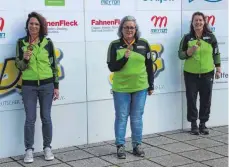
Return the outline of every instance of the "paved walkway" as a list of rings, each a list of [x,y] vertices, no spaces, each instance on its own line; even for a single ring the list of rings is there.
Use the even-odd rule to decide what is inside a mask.
[[[37,166],[41,167],[45,166],[54,167],[71,167],[69,166],[78,167],[115,167],[119,166],[124,167],[158,167],[167,166],[202,167],[202,166],[207,167],[228,167],[228,126],[221,127],[215,127],[210,129],[210,135],[206,136],[202,135],[197,136],[191,135],[186,131],[179,130],[168,132],[153,134],[144,136],[143,145],[146,155],[144,158],[135,157],[131,153],[131,143],[129,138],[127,139],[126,150],[128,151],[126,160],[120,160],[116,158],[116,148],[114,145],[114,141],[110,141],[93,144],[78,146],[76,146],[54,150],[56,159],[52,161],[44,161],[43,153],[36,153],[34,163],[30,164],[23,164],[23,156],[12,157],[8,158],[0,159],[0,167],[14,167],[31,166],[35,167]]]

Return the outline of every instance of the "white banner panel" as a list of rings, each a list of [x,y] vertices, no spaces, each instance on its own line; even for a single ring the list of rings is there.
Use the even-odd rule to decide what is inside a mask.
[[[137,10],[149,10],[153,11],[160,10],[181,10],[181,0],[141,0],[137,0]],[[185,0],[182,0],[183,1]]]
[[[204,10],[202,9],[207,10],[227,10],[228,8],[228,0],[182,0],[182,9],[185,10]]]
[[[85,0],[85,11],[109,11],[107,12],[112,11],[134,11],[135,9],[135,1],[131,0]]]
[[[217,39],[219,49],[221,58],[221,61],[228,61],[228,37],[216,37]]]
[[[22,98],[20,94],[22,89],[18,89],[21,84],[19,72],[16,67],[15,64],[15,57],[16,45],[0,45],[0,52],[1,50],[0,57],[0,106],[0,111],[19,109],[23,108]]]
[[[144,113],[143,116],[143,135],[174,130],[181,129],[182,121],[181,122],[182,114],[182,100],[181,93],[177,93],[165,94],[161,94],[149,96],[147,96]]]
[[[86,41],[111,41],[117,38],[118,37],[117,34],[119,25],[122,18],[128,15],[131,15],[131,13],[122,13],[118,12],[116,13],[98,12],[86,12],[85,17],[85,25],[86,37]]]
[[[214,82],[213,89],[227,89],[228,87],[228,61],[221,61],[221,71],[222,69],[221,78],[219,79],[215,79]]]
[[[75,11],[73,12],[79,11],[83,11],[83,6],[84,0],[23,0],[25,1],[24,5],[26,10],[33,10],[52,11],[56,10],[61,11]]]
[[[24,6],[25,0],[15,0],[17,1],[13,0],[2,0],[0,4],[0,10],[13,10],[11,11],[19,10],[23,10],[24,8]]]
[[[0,44],[16,44],[18,38],[22,37],[25,33],[25,24],[26,20],[25,16],[23,12],[5,11],[0,11]]]
[[[115,115],[114,104],[113,100],[104,100],[102,101],[88,102],[88,143],[93,143],[101,141],[111,140],[115,139],[114,128]],[[126,132],[126,136],[131,135],[130,133],[129,135],[129,121],[128,123]],[[100,120],[102,119],[103,121]]]
[[[214,85],[213,89],[223,89],[227,88],[228,90],[228,37],[217,37],[218,44],[221,58],[221,65],[222,71],[221,78],[217,80],[216,78],[214,81]]]
[[[176,92],[181,91],[181,62],[178,57],[177,53],[179,46],[179,42],[175,41],[171,38],[172,39],[159,39],[149,40],[153,56],[154,65],[153,65],[155,76],[154,86],[155,88],[155,93],[165,93]]]
[[[61,13],[56,11],[52,12],[44,12],[38,11],[47,19],[48,29],[48,37],[50,37],[53,41],[58,42],[84,42],[84,13],[82,12],[61,12]],[[31,12],[32,11],[28,12],[27,13],[27,14]]]
[[[79,102],[86,102],[86,82],[85,59],[85,45],[82,41],[82,43],[55,43],[55,50],[58,62],[59,71],[59,75],[60,81],[59,80],[60,90],[60,98],[53,103],[54,105],[59,104],[63,104]],[[0,95],[1,99],[0,104],[0,111],[18,109],[23,108],[21,94],[20,96],[21,90],[20,88],[21,84],[21,80],[17,69],[15,66],[15,45],[0,45],[1,56],[0,69],[1,74],[0,79],[1,83],[0,88]],[[73,51],[74,48],[75,54]]]
[[[200,12],[203,12],[206,16],[207,21],[209,24],[210,28],[215,35],[218,36],[228,36],[228,17],[227,10],[205,10]],[[190,29],[190,25],[192,17],[192,14],[196,11],[183,11],[182,14],[182,34],[188,33]]]
[[[107,52],[110,42],[87,42],[86,45],[86,50],[87,70],[87,97],[88,101],[97,100],[107,99],[111,99],[112,98],[111,89],[111,85],[109,81],[110,72],[107,65]]]
[[[175,11],[151,11],[153,12],[145,11],[147,12],[142,11],[141,12],[137,12],[137,21],[139,24],[140,28],[139,28],[141,32],[143,37],[146,37],[150,39],[167,38],[169,38],[180,37],[181,33],[181,12]]]
[[[51,110],[52,119],[53,125],[53,133],[52,148],[54,149],[85,144],[87,143],[87,107],[86,103],[79,103],[75,104],[71,104],[58,106],[53,106]],[[16,110],[3,112],[0,112],[0,120],[1,144],[0,157],[6,157],[20,155],[24,154],[25,150],[24,143],[24,133],[25,113],[24,108],[20,110]],[[43,151],[42,125],[40,118],[40,110],[38,107],[37,112],[37,120],[35,124],[35,133],[34,137],[35,141],[34,146],[34,152],[38,152]],[[70,137],[72,138],[65,138]]]
[[[78,102],[85,102],[86,100],[86,70],[85,65],[86,67],[85,58],[85,43],[81,42],[82,43],[57,43],[53,44],[55,45],[57,55],[59,54],[58,60],[59,64],[59,66],[61,69],[59,88],[60,88],[60,100],[55,101],[54,104],[64,104]]]
[[[154,64],[152,68],[154,69],[155,73],[155,93],[165,93],[181,91],[181,62],[178,58],[177,51],[179,46],[179,42],[174,42],[172,38],[171,40],[165,39],[159,39],[155,40],[149,40],[150,45],[152,51]],[[112,84],[113,73],[110,72],[107,66],[106,59],[107,61],[107,51],[109,44],[108,42],[88,42],[86,51],[87,55],[87,76],[88,100],[90,101],[95,100],[99,100],[112,98],[111,92]]]

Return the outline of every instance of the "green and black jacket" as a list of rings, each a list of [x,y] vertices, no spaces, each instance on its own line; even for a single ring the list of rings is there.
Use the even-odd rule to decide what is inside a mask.
[[[54,88],[57,89],[59,88],[58,75],[58,69],[55,54],[54,46],[51,40],[47,38],[40,39],[39,43],[35,45],[33,45],[33,48],[32,55],[29,61],[25,60],[23,57],[24,52],[26,52],[29,45],[29,39],[26,35],[26,37],[19,39],[17,43],[16,52],[16,57],[15,62],[16,66],[22,73],[22,85],[28,85],[37,86],[50,83],[54,83]]]
[[[111,42],[108,50],[107,61],[108,66],[111,72],[114,72],[112,90],[118,92],[124,92],[131,93],[145,89],[152,90],[154,89],[154,77],[150,46],[148,43],[145,39],[139,38],[141,39],[136,39],[136,40],[133,45],[133,49],[131,51],[129,58],[124,57],[126,51],[127,46],[123,40],[123,39],[116,40]]]
[[[195,74],[200,74],[207,73],[213,71],[215,67],[220,67],[220,55],[218,45],[216,38],[213,33],[207,32],[203,33],[202,37],[200,39],[200,43],[201,43],[197,50],[193,54],[192,56],[188,56],[187,53],[188,48],[192,47],[192,46],[196,45],[197,41],[198,41],[194,34],[193,33],[185,34],[180,43],[179,52],[178,52],[180,60],[185,60],[184,67],[184,71],[187,72]]]

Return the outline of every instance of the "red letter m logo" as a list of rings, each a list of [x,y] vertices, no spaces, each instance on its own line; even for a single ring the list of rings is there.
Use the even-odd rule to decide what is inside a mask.
[[[209,25],[213,26],[215,23],[215,16],[213,15],[209,16],[205,16],[206,21]]]
[[[159,27],[161,28],[163,23],[165,24],[162,26],[166,27],[167,23],[167,17],[166,16],[160,17],[162,16],[153,16],[151,19],[151,20],[154,24],[155,27],[158,26],[158,21],[159,23]]]

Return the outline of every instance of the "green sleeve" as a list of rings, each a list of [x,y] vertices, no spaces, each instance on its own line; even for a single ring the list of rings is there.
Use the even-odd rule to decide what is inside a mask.
[[[50,53],[51,55],[49,56],[52,70],[53,71],[54,87],[55,89],[59,89],[59,79],[58,72],[57,59],[55,53],[55,49],[52,41],[50,39],[49,43],[50,41],[50,51],[51,49]]]
[[[188,36],[184,35],[180,43],[178,54],[179,58],[182,60],[188,59],[189,57],[186,52],[188,48],[188,42],[187,37]]]
[[[212,43],[213,53],[213,57],[214,63],[216,67],[220,67],[221,60],[220,59],[220,54],[218,46],[218,43],[216,38],[214,34],[212,34]]]
[[[28,67],[28,65],[29,61],[24,59],[23,58],[23,52],[21,48],[21,42],[19,39],[16,45],[16,53],[15,64],[17,68],[21,71],[23,71],[27,69]]]

